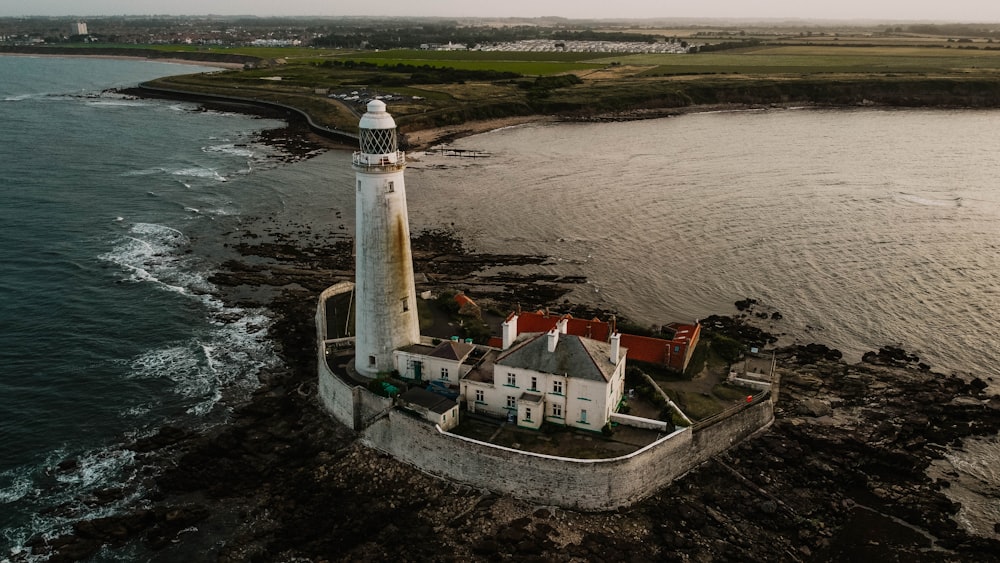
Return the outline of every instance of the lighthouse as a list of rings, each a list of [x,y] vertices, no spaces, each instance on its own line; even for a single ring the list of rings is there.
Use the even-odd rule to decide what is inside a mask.
[[[381,100],[372,100],[359,123],[360,150],[353,154],[353,167],[356,172],[356,223],[355,368],[360,375],[371,378],[394,369],[392,354],[395,349],[418,343],[420,339],[404,180],[405,154],[398,150],[396,123]]]

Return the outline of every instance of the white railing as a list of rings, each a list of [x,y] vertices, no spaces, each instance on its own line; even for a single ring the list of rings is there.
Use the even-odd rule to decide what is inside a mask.
[[[406,164],[405,152],[396,150],[395,159],[390,158],[390,155],[373,155],[359,151],[355,151],[352,157],[352,163],[356,168],[373,171],[386,170],[396,170],[404,168]]]

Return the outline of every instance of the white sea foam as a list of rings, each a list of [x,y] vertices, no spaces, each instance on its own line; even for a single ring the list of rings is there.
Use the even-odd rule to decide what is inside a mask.
[[[186,248],[190,241],[181,231],[162,225],[147,223],[136,223],[130,227],[129,232],[108,252],[100,256],[101,259],[117,265],[128,275],[127,280],[135,282],[152,282],[169,291],[181,294],[202,294],[211,289],[204,276],[194,270],[189,258],[182,253],[182,249]]]
[[[15,561],[21,562],[46,561],[44,557],[32,556],[24,543],[36,536],[52,539],[68,532],[74,521],[98,518],[116,513],[123,506],[134,503],[143,492],[138,484],[135,452],[117,446],[87,451],[75,457],[76,466],[66,470],[58,469],[56,465],[71,455],[66,449],[58,449],[51,452],[42,464],[19,467],[1,475],[14,477],[12,485],[3,489],[4,497],[2,503],[11,504],[11,509],[29,512],[21,526],[0,530],[0,538],[7,547],[6,553],[0,553],[0,562]],[[92,503],[87,500],[92,491],[110,486],[121,486],[125,492],[122,498],[113,502]],[[54,511],[40,511],[36,507],[59,507]],[[49,485],[37,485],[46,481]]]
[[[149,105],[149,104],[139,101],[119,99],[102,99],[98,100],[91,100],[87,102],[87,106],[96,107],[144,107]]]
[[[148,223],[138,223],[131,226],[112,249],[100,258],[119,266],[128,282],[148,283],[198,302],[205,310],[208,322],[204,327],[193,327],[191,336],[146,351],[131,360],[128,370],[130,378],[167,380],[176,394],[191,402],[189,413],[201,416],[211,411],[226,391],[251,389],[257,384],[256,374],[260,369],[277,361],[267,337],[267,331],[270,321],[261,311],[229,307],[213,296],[215,288],[207,279],[209,274],[200,270],[197,260],[184,252],[190,241],[182,231],[163,225]]]
[[[252,149],[245,147],[238,147],[234,144],[231,143],[208,146],[201,149],[205,152],[214,153],[221,153],[248,158],[254,157],[255,153]]]
[[[1000,503],[996,502],[1000,493],[1000,440],[997,436],[966,438],[961,447],[950,449],[943,460],[933,462],[928,470],[928,476],[947,480],[951,485],[941,490],[948,498],[962,506],[954,518],[964,530],[975,535],[991,538],[1000,538],[993,525],[1000,520]]]
[[[188,177],[212,179],[216,179],[221,181],[225,181],[225,178],[216,170],[208,168],[198,167],[191,167],[187,168],[183,168],[170,171],[170,174],[177,176]]]
[[[121,472],[124,468],[133,464],[135,460],[135,452],[124,449],[105,449],[90,452],[79,457],[77,468],[73,471],[57,473],[55,478],[61,483],[66,483],[78,485],[87,488],[112,482]]]
[[[16,468],[0,473],[0,483],[10,483],[0,488],[0,505],[7,504],[17,501],[23,498],[33,490],[34,486],[33,480],[29,470],[22,468]]]

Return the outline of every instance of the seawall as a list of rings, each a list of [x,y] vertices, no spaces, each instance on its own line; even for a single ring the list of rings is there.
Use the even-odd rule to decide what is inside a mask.
[[[304,121],[312,132],[335,141],[357,146],[359,137],[355,133],[327,127],[317,124],[307,112],[293,106],[259,99],[179,90],[153,86],[148,83],[141,83],[136,88],[141,94],[152,97],[160,97],[178,100],[237,104],[254,106],[276,110],[293,114]]]

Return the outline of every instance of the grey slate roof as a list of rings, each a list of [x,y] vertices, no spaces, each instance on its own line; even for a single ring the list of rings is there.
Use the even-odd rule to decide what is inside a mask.
[[[548,333],[529,333],[520,335],[512,347],[497,359],[496,365],[506,366],[583,379],[606,382],[611,380],[615,367],[610,360],[610,345],[604,342],[567,334],[560,334],[557,346],[554,352],[548,352]],[[623,346],[619,351],[623,355],[627,352]]]
[[[463,361],[476,346],[463,342],[457,342],[449,340],[440,343],[428,356],[450,360]]]
[[[534,403],[541,403],[543,399],[542,395],[526,392],[524,392],[519,398],[520,401],[524,401]]]
[[[400,395],[400,399],[405,402],[422,407],[432,412],[439,414],[445,413],[457,405],[455,401],[438,394],[419,387],[414,387]]]

